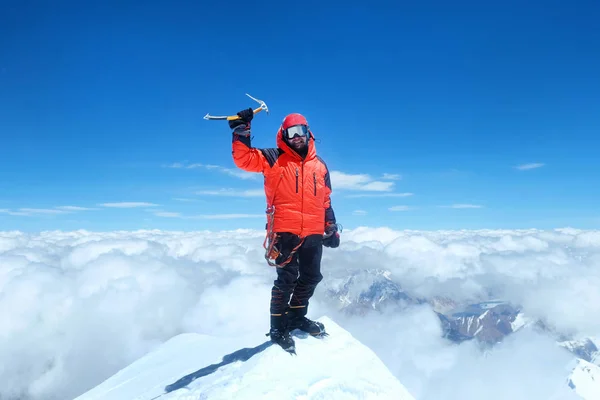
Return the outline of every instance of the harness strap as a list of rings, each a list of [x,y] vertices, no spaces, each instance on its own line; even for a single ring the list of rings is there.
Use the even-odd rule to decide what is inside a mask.
[[[272,234],[269,241],[266,247],[265,258],[270,266],[281,268],[285,266],[290,263],[298,249],[302,246],[305,238],[301,238],[300,242],[293,248],[289,255],[285,260],[278,264],[275,262],[281,253],[279,249],[275,246],[278,241],[278,235]]]

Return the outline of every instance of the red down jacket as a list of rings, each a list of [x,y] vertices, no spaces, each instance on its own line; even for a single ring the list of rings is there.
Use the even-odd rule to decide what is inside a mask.
[[[245,171],[261,173],[264,175],[264,187],[267,205],[272,204],[274,208],[273,232],[289,232],[304,237],[313,234],[323,235],[326,223],[336,223],[335,215],[331,205],[330,195],[332,191],[328,168],[325,163],[316,153],[313,132],[309,134],[307,155],[304,159],[285,143],[281,128],[277,132],[276,138],[277,148],[261,149],[251,147],[250,137],[233,133],[232,154],[235,165]]]

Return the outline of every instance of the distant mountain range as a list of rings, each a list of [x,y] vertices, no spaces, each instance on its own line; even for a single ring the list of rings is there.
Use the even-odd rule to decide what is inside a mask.
[[[459,304],[452,299],[443,297],[423,298],[412,297],[403,290],[399,284],[391,279],[388,270],[364,270],[337,281],[327,287],[327,296],[337,302],[347,313],[364,315],[369,312],[378,311],[384,308],[404,308],[411,305],[428,303],[439,317],[443,327],[444,337],[458,343],[474,339],[486,345],[493,345],[501,341],[508,335],[530,324],[536,329],[548,333],[556,339],[557,343],[579,358],[591,363],[600,363],[600,338],[586,338],[574,340],[554,330],[542,321],[529,319],[518,305],[513,305],[503,300],[493,300],[471,304]]]

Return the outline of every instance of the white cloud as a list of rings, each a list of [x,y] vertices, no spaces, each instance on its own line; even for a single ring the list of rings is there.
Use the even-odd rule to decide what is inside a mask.
[[[220,166],[214,165],[204,165],[204,168],[211,170],[215,170],[228,175],[238,178],[248,180],[254,180],[258,179],[263,176],[255,173],[248,172],[240,169],[228,168]]]
[[[169,212],[161,211],[147,210],[152,212],[155,216],[167,218],[196,219],[214,220],[223,219],[260,218],[265,218],[265,214],[246,214],[242,213],[222,214],[207,214],[191,215],[187,215],[177,212]]]
[[[149,207],[158,206],[158,204],[151,203],[147,202],[116,202],[114,203],[104,203],[98,204],[101,206],[111,208],[128,208]]]
[[[198,201],[197,199],[183,198],[173,198],[173,200],[183,202],[194,202]]]
[[[24,212],[22,212],[14,211],[10,209],[0,209],[0,214],[5,214],[13,216],[29,216],[32,215]]]
[[[238,214],[214,214],[198,215],[194,215],[188,217],[191,219],[229,219],[252,218],[265,218],[265,214],[246,214],[240,213]]]
[[[171,212],[157,211],[159,212],[154,212],[154,215],[159,217],[172,218],[181,218],[182,216],[182,214],[177,212]]]
[[[399,174],[396,174],[384,173],[382,177],[382,179],[387,180],[399,180],[403,177]]]
[[[441,206],[439,207],[445,208],[464,209],[473,209],[482,208],[484,207],[480,205],[470,204],[452,204],[454,205],[445,206]]]
[[[53,216],[58,215],[67,214],[79,211],[96,210],[95,208],[91,208],[72,206],[56,206],[58,207],[47,209],[49,208],[20,208],[16,210],[4,209],[0,209],[0,213],[2,213],[14,216]]]
[[[399,197],[406,197],[413,196],[413,193],[406,192],[404,193],[369,193],[353,194],[349,194],[344,197],[351,198],[367,198]]]
[[[352,215],[360,216],[367,215],[367,211],[363,210],[354,210],[352,213]]]
[[[14,216],[40,216],[47,215],[45,216],[64,214],[68,212],[64,210],[55,209],[33,208],[19,208],[18,210],[2,209],[1,208],[0,213],[3,213]]]
[[[93,208],[74,206],[58,206],[57,209],[68,211],[82,211],[97,210],[97,208]]]
[[[413,209],[413,207],[411,207],[404,205],[399,205],[397,206],[393,206],[387,209],[390,211],[408,211]]]
[[[32,216],[33,214],[25,212],[19,211],[5,210],[0,211],[9,215],[16,216]]]
[[[265,232],[261,229],[211,232],[166,232],[158,230],[98,233],[83,231],[33,234],[0,231],[0,359],[4,362],[0,372],[0,397],[58,400],[75,397],[180,332],[195,332],[235,336],[241,329],[262,338],[269,326],[268,303],[275,270],[265,265],[262,245]],[[310,303],[309,318],[326,314],[374,350],[411,393],[420,400],[541,399],[560,398],[565,386],[565,363],[571,356],[545,335],[526,329],[492,349],[481,350],[473,341],[457,345],[442,337],[439,320],[427,304],[350,316],[337,311],[343,298],[329,296],[330,290],[356,272],[382,269],[412,297],[446,296],[458,302],[472,302],[495,297],[521,305],[530,319],[541,319],[559,331],[581,336],[600,336],[600,232],[572,229],[548,230],[396,231],[386,228],[344,229],[340,248],[323,250],[324,277]]]
[[[539,168],[544,166],[546,164],[542,163],[531,163],[527,164],[523,164],[515,167],[516,169],[521,170],[527,170]]]
[[[63,214],[67,212],[63,210],[53,209],[29,208],[20,208],[19,211],[24,213],[31,214],[43,214],[50,215]]]
[[[264,197],[265,195],[263,189],[239,190],[228,188],[224,188],[217,190],[201,190],[196,192],[196,194],[201,195],[216,196],[239,197]]]
[[[238,178],[248,180],[253,180],[257,179],[261,177],[258,173],[252,173],[236,168],[227,168],[222,166],[209,164],[195,163],[191,164],[183,163],[175,163],[166,165],[167,168],[184,169],[201,169],[212,170],[232,176]]]
[[[187,168],[187,166],[183,163],[176,162],[176,163],[169,164],[167,165],[163,165],[163,167],[168,168]]]
[[[370,191],[384,192],[393,190],[394,182],[390,182],[374,180],[369,174],[348,174],[338,171],[331,171],[330,173],[331,183],[334,190],[347,190]]]
[[[355,337],[374,351],[415,398],[421,400],[471,400],[486,399],[491,400],[578,399],[566,384],[567,368],[571,358],[567,352],[563,351],[545,336],[529,331],[520,332],[492,349],[481,351],[474,342],[466,342],[459,345],[453,345],[443,338],[438,318],[428,306],[412,306],[399,315],[386,310],[381,314],[371,313],[364,317],[337,317]]]

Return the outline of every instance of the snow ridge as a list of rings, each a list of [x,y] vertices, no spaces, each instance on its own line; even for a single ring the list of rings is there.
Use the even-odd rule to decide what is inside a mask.
[[[75,400],[175,400],[202,399],[221,400],[237,398],[244,399],[295,399],[300,400],[333,399],[349,399],[414,400],[414,398],[392,374],[374,352],[359,342],[329,318],[325,317],[318,320],[325,324],[330,336],[322,340],[307,336],[296,336],[297,356],[292,356],[270,342],[256,343],[262,339],[250,335],[239,337],[222,338],[196,334],[181,334],[164,343],[157,349],[138,360]]]

